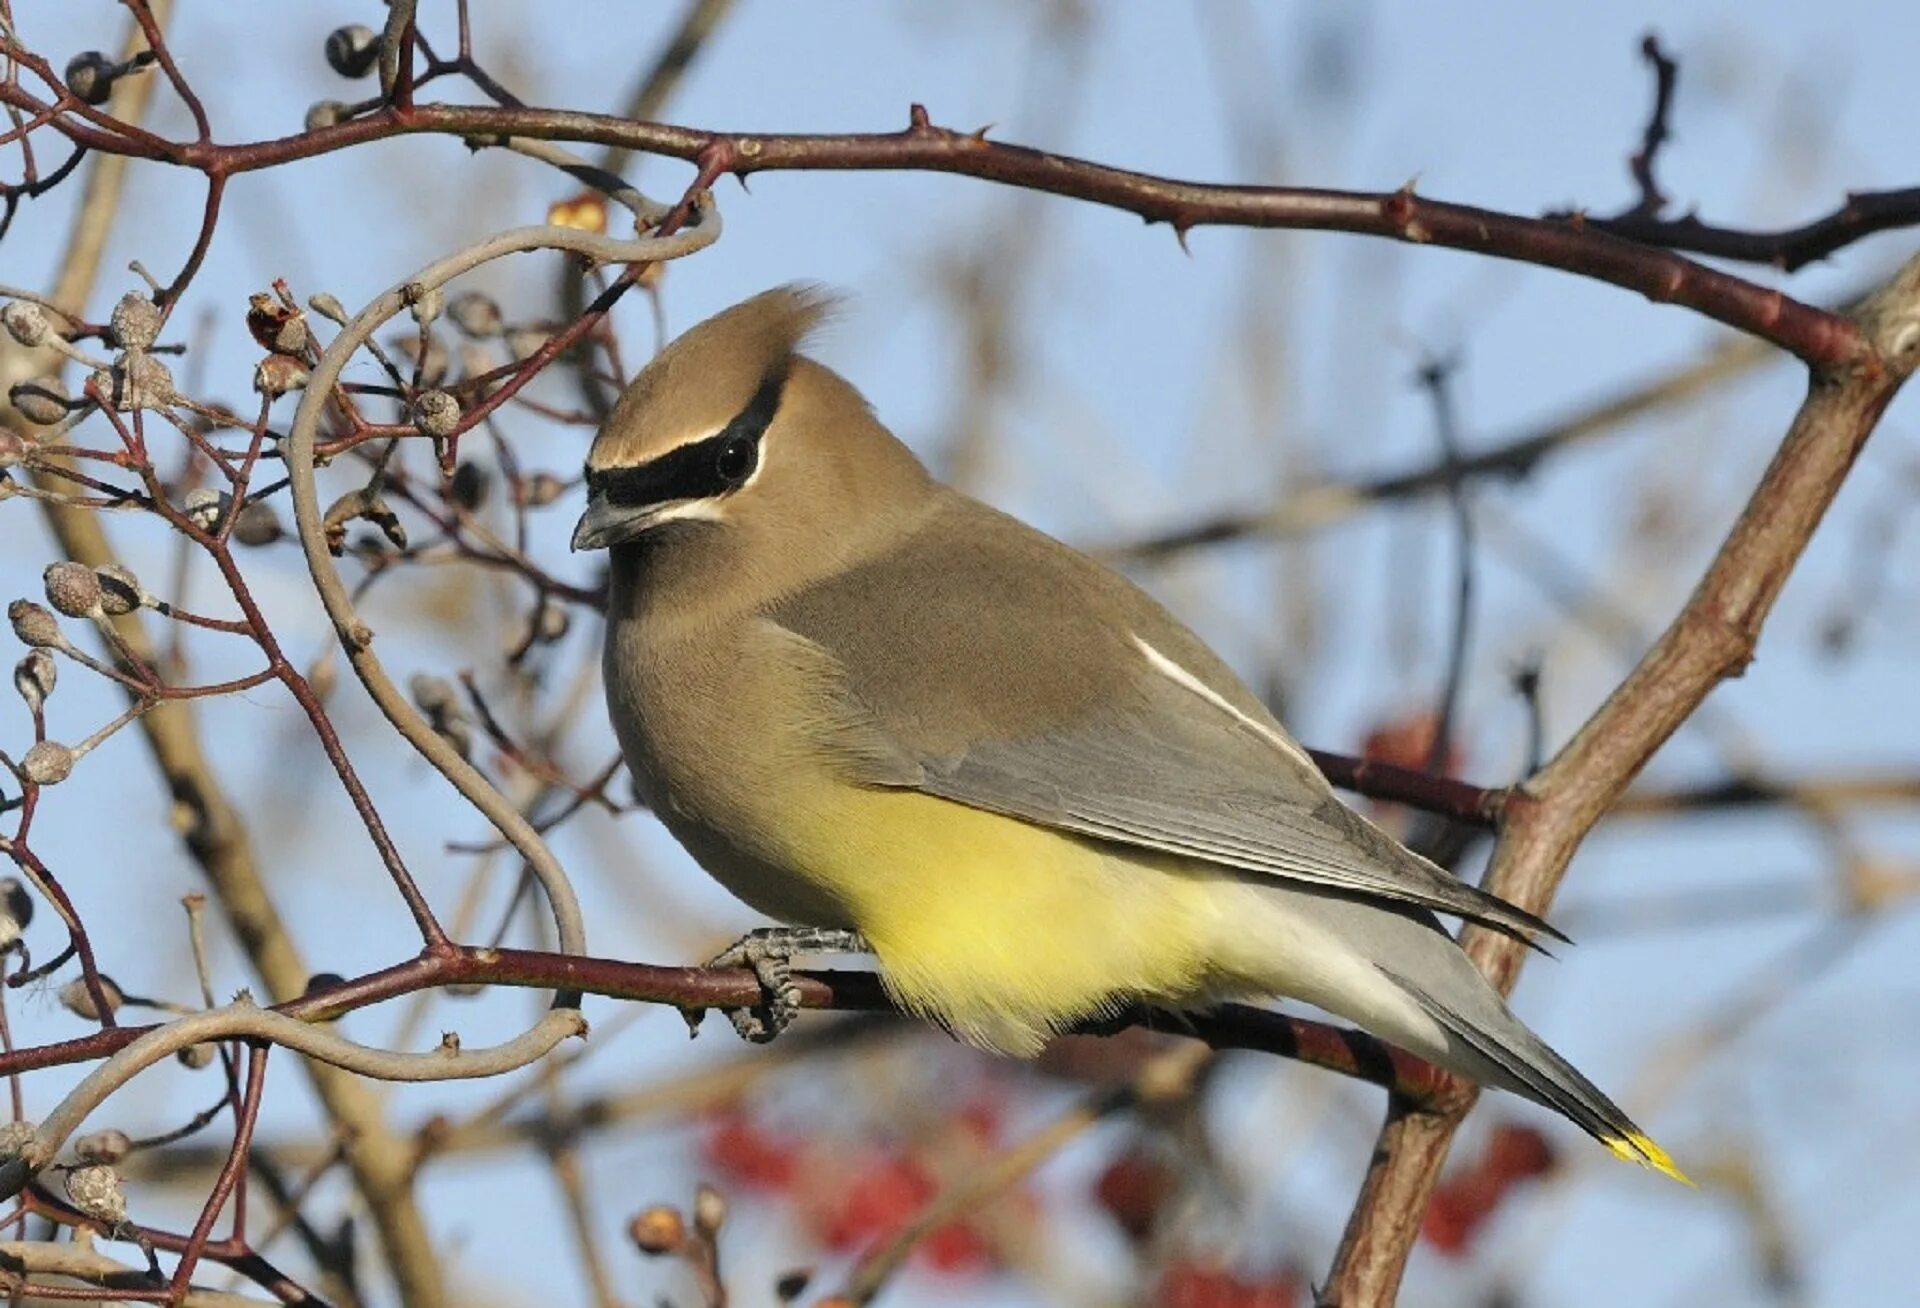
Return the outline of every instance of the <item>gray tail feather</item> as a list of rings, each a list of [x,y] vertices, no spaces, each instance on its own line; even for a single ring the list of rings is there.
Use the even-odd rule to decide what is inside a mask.
[[[1561,1114],[1589,1135],[1613,1148],[1620,1142],[1643,1140],[1647,1137],[1613,1101],[1495,999],[1487,1018],[1467,1015],[1401,974],[1382,968],[1382,972],[1460,1042],[1491,1074],[1476,1077],[1529,1098]]]

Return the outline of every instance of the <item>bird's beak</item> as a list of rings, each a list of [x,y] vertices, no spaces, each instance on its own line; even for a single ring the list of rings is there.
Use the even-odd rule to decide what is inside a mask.
[[[632,539],[646,531],[659,517],[658,506],[620,506],[611,503],[600,494],[590,494],[587,507],[575,528],[571,541],[571,549],[576,552],[606,548]]]

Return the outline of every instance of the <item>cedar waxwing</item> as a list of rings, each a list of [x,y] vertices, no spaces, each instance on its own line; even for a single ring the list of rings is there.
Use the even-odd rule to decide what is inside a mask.
[[[1257,697],[1187,628],[1118,573],[934,480],[846,380],[796,351],[828,304],[818,291],[788,286],[759,295],[680,335],[631,382],[586,459],[587,505],[572,546],[611,552],[605,678],[612,720],[641,795],[698,862],[750,907],[802,930],[757,932],[718,961],[752,965],[767,986],[770,1027],[734,1014],[745,1035],[776,1033],[796,1008],[787,960],[796,952],[870,947],[897,1002],[984,1048],[1030,1056],[1054,1033],[1139,1000],[1179,1008],[1276,995],[1308,1001],[1474,1081],[1510,1090],[1558,1111],[1620,1156],[1680,1178],[1672,1162],[1617,1106],[1516,1018],[1434,915],[1445,912],[1527,939],[1548,925],[1413,854],[1347,807]]]

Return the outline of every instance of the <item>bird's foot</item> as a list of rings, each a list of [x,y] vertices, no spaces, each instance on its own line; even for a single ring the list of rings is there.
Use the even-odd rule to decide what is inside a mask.
[[[769,1043],[788,1027],[800,1009],[800,992],[793,979],[792,959],[802,954],[870,953],[870,945],[856,932],[838,929],[801,927],[760,928],[746,935],[705,964],[710,968],[750,968],[758,978],[763,992],[762,1003],[748,1007],[723,1010],[742,1039],[755,1043]],[[686,1010],[691,1035],[697,1033],[704,1010]]]

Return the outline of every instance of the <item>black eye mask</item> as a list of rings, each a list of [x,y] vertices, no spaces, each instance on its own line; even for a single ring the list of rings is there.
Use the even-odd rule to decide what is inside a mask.
[[[720,498],[742,487],[758,465],[760,442],[778,410],[788,372],[784,366],[762,383],[744,410],[716,434],[677,448],[639,467],[586,471],[589,492],[614,507],[635,508],[676,501]]]

